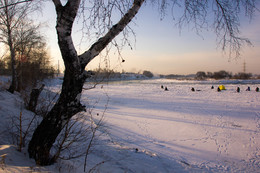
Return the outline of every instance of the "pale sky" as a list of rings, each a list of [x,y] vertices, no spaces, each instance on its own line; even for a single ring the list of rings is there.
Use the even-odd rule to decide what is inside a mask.
[[[216,37],[212,31],[206,31],[200,34],[203,36],[198,35],[188,27],[182,29],[181,34],[179,29],[175,27],[170,15],[161,21],[158,13],[155,8],[145,5],[137,15],[137,19],[133,21],[137,24],[135,25],[131,25],[136,34],[136,42],[133,46],[133,50],[127,47],[123,48],[122,55],[126,62],[122,63],[121,62],[116,55],[115,57],[112,51],[109,61],[111,69],[118,71],[128,71],[141,72],[145,69],[157,74],[193,74],[199,71],[212,72],[223,70],[231,72],[234,74],[243,71],[243,63],[246,62],[246,73],[260,74],[260,16],[259,11],[251,22],[247,21],[242,21],[241,26],[241,35],[250,39],[253,44],[253,47],[245,46],[241,54],[241,58],[236,60],[233,59],[229,60],[228,54],[224,54],[221,50],[217,48]],[[60,64],[63,64],[57,43],[57,39],[55,27],[56,17],[54,6],[50,3],[45,5],[45,7],[39,20],[43,20],[47,23],[48,27],[42,30],[49,41],[49,49],[54,62],[56,65],[59,59]],[[104,61],[97,56],[87,67],[87,69],[94,69],[98,67],[100,62]],[[78,40],[77,33],[77,28],[75,28],[81,24],[77,24],[74,29],[75,35],[75,46],[77,47]],[[82,47],[78,52],[86,50]]]

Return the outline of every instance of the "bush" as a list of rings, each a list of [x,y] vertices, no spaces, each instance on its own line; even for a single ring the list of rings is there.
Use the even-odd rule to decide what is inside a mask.
[[[200,71],[196,73],[196,77],[194,78],[201,80],[207,78],[207,76],[205,72],[201,71]]]
[[[152,78],[154,76],[152,72],[148,71],[143,71],[143,75],[149,78]]]
[[[19,64],[17,69],[18,75],[18,86],[19,90],[24,90],[27,86],[35,87],[39,81],[41,81],[46,78],[50,78],[54,77],[55,71],[52,67],[46,67],[48,68],[41,67],[40,63],[34,62],[24,62]]]
[[[222,71],[216,72],[215,71],[212,77],[216,79],[218,79],[231,78],[232,76],[232,74],[223,70]]]

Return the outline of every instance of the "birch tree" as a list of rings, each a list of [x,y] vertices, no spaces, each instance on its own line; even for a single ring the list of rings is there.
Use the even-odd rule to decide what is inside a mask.
[[[16,68],[16,63],[15,44],[14,45],[15,40],[14,31],[22,25],[22,22],[26,17],[29,13],[35,10],[32,5],[30,1],[30,0],[25,1],[15,0],[1,0],[0,3],[0,42],[6,44],[9,48],[11,60],[12,78],[11,84],[8,90],[8,91],[12,93],[16,90],[17,90],[18,84]]]
[[[104,1],[98,0],[68,0],[64,3],[59,0],[52,0],[56,10],[57,17],[56,30],[58,38],[58,43],[65,66],[65,70],[61,93],[55,105],[39,125],[35,131],[28,147],[29,156],[35,159],[37,164],[44,165],[52,164],[55,160],[50,154],[50,150],[58,135],[64,127],[66,123],[71,117],[80,112],[85,110],[85,106],[81,104],[80,99],[83,86],[85,81],[89,76],[88,72],[85,69],[89,62],[99,55],[110,43],[115,43],[114,46],[118,45],[113,41],[118,34],[126,30],[133,31],[127,26],[136,15],[141,7],[145,4],[153,3],[158,6],[162,18],[166,12],[169,11],[168,6],[174,13],[174,10],[183,11],[177,22],[180,27],[193,23],[195,28],[198,32],[205,26],[213,27],[224,50],[228,49],[238,55],[240,48],[244,42],[250,43],[248,39],[239,37],[239,15],[243,8],[246,16],[251,16],[255,9],[255,0],[163,0],[152,0],[148,1],[142,0],[108,0]],[[82,54],[78,54],[75,48],[72,37],[72,29],[76,16],[84,17],[83,23],[86,30],[90,32],[92,28],[97,29],[95,33],[98,37],[96,41]],[[119,16],[121,13],[121,18],[114,24],[111,19],[113,9],[117,9]],[[212,12],[213,18],[209,19],[207,17],[208,12]],[[88,13],[83,13],[86,9]],[[124,37],[126,42],[128,38]]]

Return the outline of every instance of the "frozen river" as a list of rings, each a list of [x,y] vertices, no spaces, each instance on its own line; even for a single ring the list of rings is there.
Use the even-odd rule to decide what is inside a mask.
[[[255,88],[260,86],[259,81],[246,81],[240,80],[228,81],[182,81],[162,79],[155,80],[112,82],[108,84],[100,84],[94,89],[84,92],[82,99],[87,103],[93,106],[94,112],[100,114],[107,108],[105,112],[105,120],[110,137],[122,147],[131,149],[136,148],[141,151],[152,155],[161,158],[161,164],[157,161],[153,162],[149,172],[171,172],[175,170],[179,171],[198,172],[202,170],[206,172],[260,172],[260,92],[255,92]],[[146,161],[141,159],[135,164],[132,164],[132,156],[130,156],[131,164],[123,163],[125,167],[129,167],[129,170],[140,170],[138,163]],[[226,89],[220,92],[216,92],[219,84],[225,85]],[[161,85],[168,88],[168,92],[161,88]],[[237,87],[241,89],[240,93],[235,92]],[[249,85],[252,91],[246,91]],[[194,87],[196,91],[192,92],[191,87]],[[210,88],[214,85],[214,89]]]

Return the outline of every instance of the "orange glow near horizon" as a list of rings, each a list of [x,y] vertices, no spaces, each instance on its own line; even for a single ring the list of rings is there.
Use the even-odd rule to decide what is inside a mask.
[[[235,60],[230,58],[219,49],[217,49],[216,38],[214,32],[209,30],[201,33],[201,35],[197,35],[193,30],[188,27],[183,29],[180,34],[179,28],[174,27],[173,20],[165,18],[162,22],[158,17],[158,13],[153,11],[150,6],[145,6],[143,10],[137,16],[135,23],[137,25],[130,24],[136,33],[136,44],[133,45],[133,50],[131,50],[126,46],[121,53],[126,62],[122,63],[118,56],[111,51],[110,58],[107,62],[110,64],[110,68],[116,71],[123,71],[139,72],[144,70],[148,70],[157,74],[193,74],[199,71],[212,72],[223,70],[231,72],[234,74],[243,71],[243,63],[246,62],[246,73],[260,74],[259,66],[260,68],[260,15],[258,11],[251,22],[245,21],[241,21],[241,35],[250,39],[253,44],[252,48],[245,45],[242,49],[240,58]],[[62,65],[63,64],[57,43],[57,38],[55,28],[55,21],[56,19],[55,10],[51,3],[49,3],[50,7],[44,10],[43,15],[47,10],[49,15],[43,16],[44,20],[48,21],[49,28],[46,31],[47,40],[49,40],[49,48],[51,52],[51,56],[57,65],[58,59]],[[99,59],[101,57],[96,57],[87,67],[87,69],[95,69],[100,66],[100,62],[104,65],[104,61]],[[78,47],[78,32],[77,28],[74,28],[74,35],[75,46]],[[86,42],[85,47],[81,46],[79,53],[85,51],[89,46]]]

